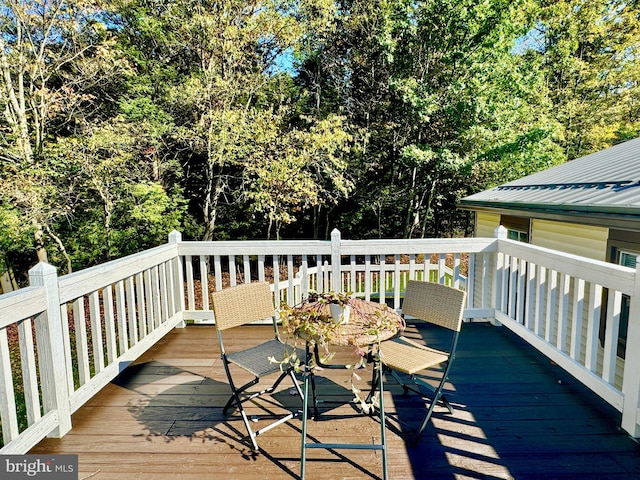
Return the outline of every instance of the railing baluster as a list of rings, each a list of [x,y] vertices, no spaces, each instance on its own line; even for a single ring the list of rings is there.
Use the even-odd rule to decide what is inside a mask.
[[[195,310],[195,302],[194,279],[193,264],[193,260],[191,255],[187,255],[185,258],[185,270],[187,286],[187,292],[188,310]]]
[[[137,344],[140,339],[138,329],[138,325],[136,319],[135,289],[133,276],[131,276],[126,279],[126,305],[128,321],[130,340],[132,347]]]
[[[454,257],[453,276],[453,287],[456,288],[460,289],[460,282],[461,276],[460,272],[461,262],[460,253],[455,253]]]
[[[534,312],[535,310],[534,319],[534,333],[539,336],[542,335],[542,329],[543,325],[541,312],[544,311],[546,287],[546,267],[537,264],[536,269],[536,276],[537,278],[535,290],[535,294],[536,298]]]
[[[517,306],[516,302],[519,289],[519,280],[518,259],[514,256],[510,256],[508,266],[509,264],[507,296],[507,311],[510,316],[518,321],[517,312]]]
[[[574,360],[579,360],[582,352],[582,340],[581,335],[583,331],[583,314],[585,294],[585,283],[583,279],[575,278],[574,281],[574,291],[572,309],[572,317],[571,321],[572,325],[570,351],[570,355]]]
[[[27,413],[28,424],[31,425],[38,421],[41,417],[41,407],[38,392],[38,384],[36,362],[31,318],[28,318],[18,323],[19,344],[24,390],[26,411]]]
[[[552,269],[547,270],[548,279],[547,283],[546,300],[545,321],[544,340],[550,344],[555,323],[557,280],[557,272]]]
[[[60,315],[62,328],[64,353],[67,376],[67,386],[69,395],[73,393],[75,387],[74,382],[73,368],[72,359],[70,330],[69,326],[70,322],[68,312],[68,307],[66,303],[60,304]]]
[[[252,276],[250,259],[249,255],[244,254],[246,255],[243,255],[243,261],[244,277],[243,279],[244,283],[250,283],[252,280]]]
[[[371,267],[371,255],[367,254],[365,257],[365,293],[364,297],[366,301],[370,301],[371,297],[370,292],[371,294],[372,288],[372,277],[373,273]]]
[[[562,272],[560,275],[559,298],[559,303],[557,323],[556,346],[561,351],[566,352],[567,350],[566,346],[568,319],[569,300],[570,288],[570,277]]]
[[[115,361],[118,355],[117,349],[116,338],[115,318],[113,304],[112,284],[102,289],[102,297],[104,309],[105,332],[106,336],[107,358],[108,363],[110,364]]]
[[[469,309],[475,307],[476,296],[475,295],[477,281],[476,274],[476,263],[477,257],[475,253],[471,253],[468,257],[468,266],[467,279],[466,284],[464,289],[467,291],[467,305]],[[482,287],[480,298],[483,299],[483,295],[484,287]],[[485,307],[486,305],[483,301],[480,307]],[[484,275],[481,274],[480,278],[484,278]],[[481,268],[481,273],[483,270]]]
[[[401,278],[400,258],[400,254],[395,254],[394,263],[394,275],[392,280],[393,290],[393,305],[396,310],[400,308],[400,296],[402,283]]]
[[[273,275],[274,295],[276,299],[276,304],[282,301],[281,293],[280,288],[280,281],[279,260],[279,256],[274,254],[273,259]]]
[[[386,296],[387,281],[386,276],[386,269],[385,256],[380,254],[379,269],[379,278],[380,276],[379,285],[379,303],[384,303]]]
[[[3,440],[6,445],[8,443],[19,435],[18,421],[15,406],[15,397],[11,367],[10,354],[6,329],[2,328],[0,332],[0,423],[2,424]]]
[[[202,310],[210,310],[209,302],[208,267],[208,263],[205,255],[200,255],[199,258],[200,278],[201,288],[200,295],[201,293]],[[220,285],[216,285],[216,289],[221,289],[221,280],[220,276],[216,276],[216,280],[220,282]],[[218,261],[216,256],[216,261]]]
[[[357,277],[356,256],[351,254],[350,259],[349,285],[348,291],[355,293],[357,292]]]
[[[213,255],[214,272],[213,273],[215,277],[215,287],[216,291],[220,290],[224,287],[222,281],[223,276],[221,259],[221,255]],[[209,304],[209,296],[208,291],[204,292],[203,290],[203,295],[205,295],[207,300],[207,309]],[[207,280],[206,284],[208,289],[208,282],[209,272],[210,271],[206,270],[206,276]],[[204,303],[204,297],[203,299],[203,305]]]
[[[597,362],[599,342],[599,331],[602,300],[602,286],[591,282],[589,289],[589,303],[587,323],[587,333],[586,354],[585,365],[588,370],[595,373],[597,368]]]
[[[137,314],[138,318],[138,327],[140,338],[144,338],[148,332],[153,331],[153,321],[155,313],[153,305],[151,269],[147,269],[143,272],[141,272],[135,276],[135,281],[136,301],[138,310]]]
[[[261,253],[258,257],[258,278],[260,282],[264,282],[266,277],[265,276],[265,255]]]
[[[516,304],[516,320],[521,324],[525,323],[526,292],[527,282],[527,267],[524,259],[517,259],[517,265],[518,276],[517,279],[517,291],[515,300]]]
[[[301,281],[300,287],[300,291],[299,295],[295,298],[295,302],[298,303],[308,296],[309,289],[308,256],[303,254],[299,273]]]
[[[119,340],[120,350],[122,354],[129,349],[129,337],[130,339],[129,331],[127,327],[126,316],[126,310],[124,282],[122,281],[118,281],[115,286],[116,290],[116,313],[118,321]]]
[[[528,262],[525,267],[526,271],[525,289],[523,302],[524,304],[524,324],[527,329],[534,330],[534,320],[536,317],[535,304],[536,306],[536,278],[537,266],[533,263]]]
[[[614,383],[616,370],[616,361],[619,327],[622,295],[618,290],[608,290],[608,296],[606,320],[604,346],[603,369],[602,376],[603,380],[609,383]]]
[[[104,353],[102,329],[102,325],[100,311],[100,303],[99,294],[96,290],[89,295],[90,316],[91,326],[93,355],[95,372],[98,373],[104,369]]]
[[[84,297],[80,297],[73,302],[74,329],[75,329],[76,348],[79,380],[80,385],[87,383],[90,379],[89,359],[87,337],[87,332],[85,318]]]
[[[295,304],[294,289],[294,267],[293,256],[289,254],[286,258],[287,258],[287,278],[288,276],[287,300],[288,304],[291,305]]]
[[[159,296],[160,310],[161,314],[159,323],[155,324],[156,327],[161,323],[166,323],[169,319],[169,298],[170,298],[168,286],[171,283],[167,281],[167,263],[163,263],[158,266],[159,272],[158,271],[159,279]]]

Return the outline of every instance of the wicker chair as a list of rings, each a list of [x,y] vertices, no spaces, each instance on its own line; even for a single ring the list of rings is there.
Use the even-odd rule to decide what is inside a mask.
[[[452,414],[453,408],[443,395],[443,387],[446,381],[454,359],[465,306],[466,292],[440,284],[420,281],[409,281],[402,306],[402,315],[409,321],[423,321],[452,331],[451,345],[448,350],[438,350],[402,336],[383,342],[380,348],[383,371],[389,371],[403,387],[406,392],[410,390],[417,393],[430,402],[426,415],[417,433],[418,440],[424,430],[438,402],[442,402]],[[436,388],[419,377],[420,372],[442,365],[446,365]],[[397,371],[409,376],[411,384],[403,381]],[[424,391],[425,388],[431,392],[430,400]]]
[[[249,283],[231,287],[215,292],[211,296],[222,360],[232,393],[223,410],[226,415],[234,403],[245,424],[253,449],[258,451],[257,436],[294,417],[296,413],[274,416],[270,415],[252,416],[251,421],[263,418],[275,420],[261,429],[254,431],[243,407],[244,403],[264,394],[272,393],[287,376],[291,378],[296,392],[301,400],[303,396],[292,367],[281,372],[280,365],[269,360],[270,358],[283,359],[285,354],[285,344],[281,341],[279,336],[272,294],[268,283]],[[263,343],[243,350],[228,352],[223,341],[223,331],[227,337],[227,331],[233,328],[267,318],[272,318],[276,338]],[[238,388],[234,384],[231,367],[232,364],[254,375],[254,379]],[[251,393],[246,390],[259,382],[260,378],[276,373],[280,373],[272,386],[263,390]],[[304,351],[298,351],[299,358],[304,358]]]

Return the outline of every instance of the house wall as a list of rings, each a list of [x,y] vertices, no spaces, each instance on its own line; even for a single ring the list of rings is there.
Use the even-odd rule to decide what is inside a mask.
[[[569,253],[579,255],[598,260],[606,261],[607,248],[607,244],[609,233],[609,229],[605,227],[590,226],[545,220],[537,219],[533,219],[531,230],[531,244]]]
[[[495,230],[500,224],[501,214],[493,214],[482,212],[476,212],[476,218],[475,233],[476,237],[486,237],[493,238],[495,235]]]

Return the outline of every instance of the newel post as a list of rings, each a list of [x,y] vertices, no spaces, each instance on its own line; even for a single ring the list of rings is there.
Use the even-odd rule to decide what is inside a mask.
[[[630,298],[626,352],[622,390],[623,394],[622,428],[626,431],[633,437],[640,437],[640,425],[638,421],[638,408],[640,405],[640,348],[637,347],[640,345],[640,262],[637,263],[632,297]]]
[[[331,233],[331,282],[330,289],[336,291],[342,291],[341,272],[341,250],[340,246],[341,242],[341,234],[338,229],[334,229]]]
[[[38,361],[41,378],[42,397],[44,412],[58,411],[58,427],[48,435],[62,438],[71,428],[71,417],[65,353],[64,352],[64,340],[59,298],[58,281],[56,268],[46,263],[41,262],[29,271],[30,285],[44,287],[47,305],[46,310],[35,318],[35,327],[38,352]]]

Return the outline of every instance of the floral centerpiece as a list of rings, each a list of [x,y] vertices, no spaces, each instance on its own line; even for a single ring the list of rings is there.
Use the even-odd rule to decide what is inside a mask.
[[[370,412],[377,402],[377,398],[367,399],[362,398],[361,391],[354,382],[361,379],[355,371],[367,366],[369,356],[362,346],[358,334],[370,338],[373,345],[380,342],[379,333],[383,331],[396,331],[404,328],[404,323],[401,317],[390,311],[386,305],[372,313],[362,311],[360,307],[364,302],[353,297],[352,292],[318,292],[312,291],[304,301],[297,305],[291,306],[283,302],[280,306],[280,317],[287,344],[284,358],[279,360],[272,357],[271,361],[278,363],[283,367],[293,366],[298,371],[308,375],[314,369],[331,360],[334,355],[330,348],[332,341],[339,335],[343,337],[349,326],[349,318],[353,319],[355,315],[359,322],[358,329],[360,333],[348,338],[348,343],[354,347],[357,361],[345,367],[351,370],[351,389],[355,396],[354,401],[360,404],[364,412]],[[315,345],[319,354],[319,366],[314,358],[310,359],[309,365],[305,365],[305,360],[298,357],[297,348],[306,342]],[[330,313],[332,307],[339,311]]]
[[[306,299],[298,305],[291,306],[284,302],[280,305],[280,317],[283,328],[287,335],[287,342],[293,341],[293,348],[289,356],[277,363],[294,365],[297,369],[301,363],[296,354],[296,349],[299,339],[311,341],[323,349],[322,361],[329,361],[333,355],[328,348],[331,338],[337,334],[340,325],[344,319],[345,313],[342,314],[342,321],[336,321],[333,316],[328,316],[323,313],[322,305],[326,305],[330,308],[334,305],[350,312],[352,293],[332,292],[319,292],[311,291]]]

